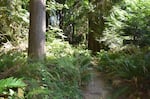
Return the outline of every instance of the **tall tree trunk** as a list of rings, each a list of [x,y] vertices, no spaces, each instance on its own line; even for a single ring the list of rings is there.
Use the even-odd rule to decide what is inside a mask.
[[[90,0],[88,1],[94,4],[92,5],[96,5],[96,8],[94,10],[96,11],[92,12],[89,12],[88,17],[89,26],[88,39],[88,48],[90,51],[91,49],[93,53],[98,52],[99,52],[102,47],[99,41],[96,40],[102,35],[102,34],[104,27],[104,21],[102,12],[100,10],[102,9],[98,9],[100,8],[98,7],[103,5],[99,5],[102,3],[98,0],[96,2],[96,0],[93,2]]]
[[[96,20],[95,19],[94,21],[95,17],[94,15],[90,13],[89,18],[89,27],[88,40],[88,48],[90,51],[91,49],[93,53],[94,51],[94,53],[99,51],[100,49],[100,44],[96,39],[96,37],[100,36],[99,35],[99,31],[97,31],[98,29],[96,28],[101,28],[96,24]]]
[[[30,23],[29,36],[29,40],[28,47],[29,45],[28,52],[28,58],[34,61],[34,60],[39,61],[44,60],[45,54],[45,39],[46,23],[46,7],[45,9],[46,0],[30,0]]]

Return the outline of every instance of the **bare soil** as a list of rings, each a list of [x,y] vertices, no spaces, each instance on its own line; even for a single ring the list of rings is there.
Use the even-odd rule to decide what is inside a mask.
[[[84,87],[82,91],[83,91],[83,96],[84,98],[82,99],[110,99],[110,90],[106,84],[105,83],[103,78],[104,78],[102,73],[95,71],[97,70],[92,70],[92,75],[91,80],[88,84],[88,85]]]

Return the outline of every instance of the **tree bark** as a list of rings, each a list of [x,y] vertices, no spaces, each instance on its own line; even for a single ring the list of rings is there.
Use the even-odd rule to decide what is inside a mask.
[[[45,9],[46,10],[45,6],[46,4],[46,0],[30,0],[30,21],[29,36],[29,40],[28,47],[29,45],[28,52],[28,56],[29,60],[32,60],[30,61],[34,60],[39,61],[44,60],[45,54],[45,39],[46,23],[46,13]]]
[[[100,44],[96,39],[96,37],[100,36],[99,35],[99,31],[97,31],[98,29],[96,28],[100,28],[99,25],[96,24],[96,20],[94,20],[95,18],[93,17],[96,17],[92,15],[94,14],[90,14],[89,17],[89,27],[88,40],[88,48],[90,51],[91,49],[93,53],[100,51]]]
[[[89,0],[89,3],[90,1],[93,5],[97,5],[96,6],[94,10],[96,11],[92,12],[89,12],[88,17],[89,26],[88,37],[88,48],[90,51],[91,49],[93,53],[99,52],[102,47],[99,41],[96,40],[101,36],[102,36],[102,34],[104,27],[104,22],[103,15],[99,8],[99,6],[102,6],[100,1],[95,1],[97,0],[93,1]]]

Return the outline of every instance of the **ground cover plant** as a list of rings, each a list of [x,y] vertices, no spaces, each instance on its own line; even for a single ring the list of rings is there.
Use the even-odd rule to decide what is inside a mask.
[[[26,54],[21,54],[24,52],[19,52],[14,50],[4,53],[6,54],[1,54],[1,71],[5,73],[0,77],[4,78],[13,76],[21,78],[23,77],[24,81],[27,85],[25,93],[25,98],[31,99],[47,99],[51,98],[58,99],[67,99],[65,98],[74,99],[82,99],[82,96],[80,88],[87,83],[90,79],[90,72],[89,74],[88,69],[91,65],[92,67],[90,53],[86,50],[81,50],[81,48],[74,48],[69,45],[69,43],[64,41],[60,39],[55,39],[50,42],[47,43],[47,52],[48,52],[46,61],[44,62],[32,63],[28,63],[27,60]],[[57,46],[55,45],[56,43],[57,41]],[[8,71],[7,73],[3,71]],[[30,68],[29,70],[27,69]]]
[[[125,51],[113,52],[103,52],[99,53],[99,58],[100,56],[99,63],[99,70],[104,72],[105,75],[106,73],[106,78],[110,80],[108,81],[115,89],[115,93],[113,93],[114,99],[119,97],[120,96],[126,97],[129,99],[133,99],[138,98],[143,99],[147,99],[148,96],[149,98],[149,91],[150,87],[149,85],[150,79],[149,81],[150,70],[149,57],[150,59],[149,52],[150,51],[144,51],[140,49],[137,48],[133,50],[129,49]],[[133,53],[130,53],[131,52]]]

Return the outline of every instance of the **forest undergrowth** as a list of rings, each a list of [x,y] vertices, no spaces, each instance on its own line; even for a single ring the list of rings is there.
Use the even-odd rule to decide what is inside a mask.
[[[100,71],[104,73],[107,83],[111,85],[113,89],[112,97],[113,97],[112,99],[134,99],[148,99],[149,96],[150,98],[150,84],[149,86],[150,80],[150,61],[149,63],[150,55],[149,51],[146,47],[146,49],[141,49],[134,46],[123,49],[124,50],[113,52],[115,51],[108,51],[110,52],[103,51],[99,53],[98,52],[99,66],[96,68]]]
[[[150,87],[149,84],[149,78],[150,64],[149,60],[150,56],[149,54],[149,50],[145,49],[141,49],[134,46],[128,47],[120,51],[100,51],[97,55],[93,57],[88,50],[86,50],[79,48],[75,48],[68,44],[68,42],[65,42],[59,39],[55,39],[51,42],[47,43],[47,54],[45,62],[32,63],[28,63],[27,58],[27,54],[24,52],[15,48],[8,51],[8,50],[0,54],[0,62],[1,70],[0,78],[4,80],[5,79],[11,77],[10,79],[14,79],[13,83],[17,86],[26,86],[24,92],[25,98],[30,99],[47,99],[51,98],[56,99],[82,99],[82,93],[80,88],[87,85],[90,80],[91,75],[90,73],[91,67],[95,68],[104,74],[104,78],[107,84],[113,87],[112,99],[118,99],[121,97],[126,97],[129,99],[147,99],[149,96]],[[12,88],[16,86],[13,86],[8,84],[6,89],[4,86],[0,86],[2,94],[3,93],[11,94],[10,89],[8,92],[8,88]],[[17,79],[21,81],[20,79],[21,77],[23,82],[17,83]],[[10,96],[11,98],[15,97],[16,93]],[[57,46],[55,45],[57,42]],[[5,50],[1,48],[1,50]]]
[[[26,85],[24,92],[26,92],[24,94],[25,98],[30,99],[51,99],[49,98],[56,99],[82,99],[82,94],[80,88],[84,85],[90,80],[90,76],[89,69],[92,65],[91,60],[91,56],[88,50],[84,50],[80,48],[74,48],[67,42],[63,41],[59,39],[55,39],[51,42],[47,43],[47,54],[46,58],[44,62],[33,63],[29,63],[27,60],[27,55],[25,51],[24,52],[16,48],[8,50],[4,52],[0,53],[0,65],[1,67],[0,72],[1,70],[0,78],[4,80],[7,78],[11,77],[18,78],[18,81],[21,77],[22,79]],[[11,96],[8,97],[11,98],[15,97],[15,90],[13,95],[11,95],[11,91],[7,90],[10,88],[10,89],[14,86],[8,85],[5,89],[5,84],[1,87],[0,85],[0,89],[3,88],[1,95],[6,93]],[[17,83],[17,78],[15,83],[15,80],[14,83],[18,84],[18,88],[22,83]],[[4,51],[3,47],[0,49]]]

